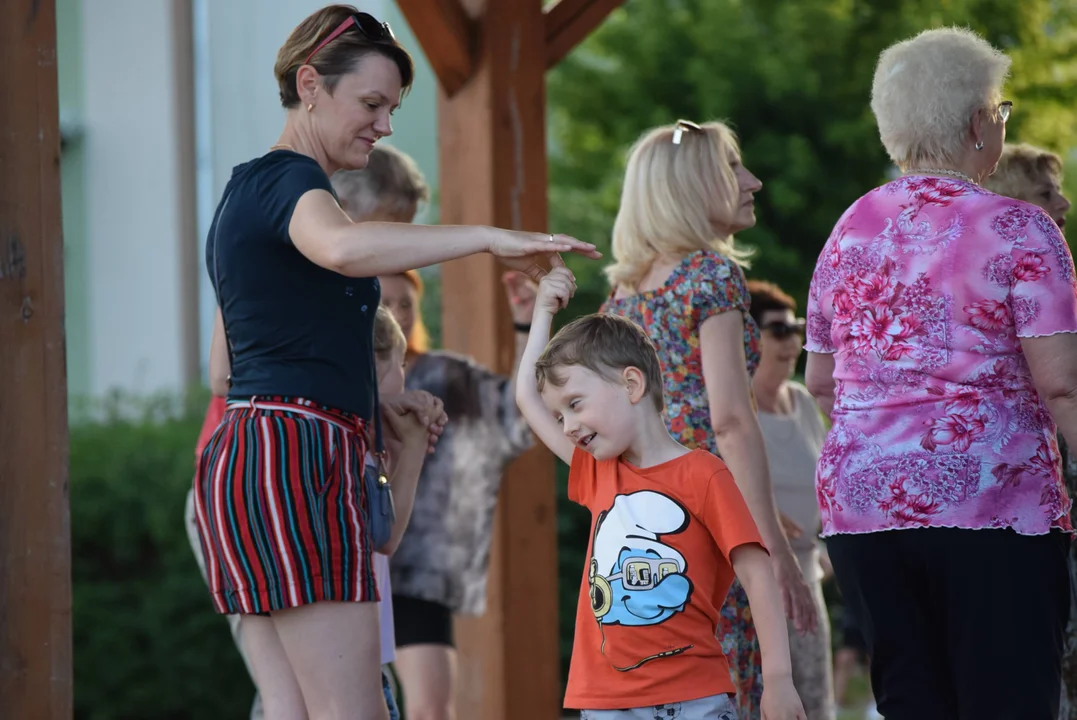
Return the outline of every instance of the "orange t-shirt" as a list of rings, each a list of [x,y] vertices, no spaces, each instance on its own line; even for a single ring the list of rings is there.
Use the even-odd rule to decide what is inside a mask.
[[[219,425],[225,413],[227,401],[224,397],[212,396],[208,406],[204,422],[197,441],[195,451],[195,465],[198,466],[203,452],[213,434]]]
[[[719,458],[701,449],[643,470],[616,459],[598,462],[592,455],[577,449],[573,455],[568,484],[568,498],[590,509],[593,517],[587,567],[582,578],[565,707],[579,709],[621,709],[686,701],[736,691],[716,632],[721,608],[735,576],[728,557],[736,546],[763,542],[729,470]]]

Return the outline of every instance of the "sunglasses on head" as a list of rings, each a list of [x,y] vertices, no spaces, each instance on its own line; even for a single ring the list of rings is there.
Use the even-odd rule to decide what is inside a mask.
[[[395,37],[388,23],[380,21],[368,13],[359,12],[345,19],[338,27],[316,46],[314,50],[310,53],[303,64],[309,64],[312,58],[328,44],[353,26],[367,39],[376,42],[394,41]]]
[[[762,326],[762,330],[772,335],[779,340],[795,334],[804,334],[805,324],[804,319],[799,319],[793,323],[789,323],[782,321],[777,321],[768,323]]]
[[[689,132],[704,133],[703,128],[696,123],[688,120],[680,119],[675,123],[672,141],[673,144],[677,145],[681,144],[682,138],[685,131]]]

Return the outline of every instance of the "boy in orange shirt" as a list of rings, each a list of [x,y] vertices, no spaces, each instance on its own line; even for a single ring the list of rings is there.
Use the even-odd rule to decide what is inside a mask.
[[[664,423],[661,369],[655,349],[641,329],[626,319],[604,315],[585,316],[567,325],[549,342],[553,315],[567,304],[575,289],[574,277],[565,267],[556,267],[541,281],[530,334],[517,377],[517,402],[535,434],[570,467],[568,497],[591,510],[593,521],[587,568],[582,579],[565,707],[583,710],[581,717],[592,720],[652,720],[659,717],[735,720],[734,688],[716,631],[720,609],[735,575],[740,579],[748,595],[763,654],[762,720],[806,720],[793,684],[785,618],[780,593],[758,531],[728,469],[720,459],[704,450],[689,450],[672,439]]]

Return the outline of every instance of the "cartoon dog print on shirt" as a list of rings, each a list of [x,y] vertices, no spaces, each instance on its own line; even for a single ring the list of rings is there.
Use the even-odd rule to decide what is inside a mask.
[[[616,496],[612,508],[602,512],[596,522],[589,572],[589,589],[592,609],[600,626],[642,627],[658,625],[684,609],[694,587],[686,574],[686,560],[680,552],[661,541],[661,537],[682,532],[688,527],[689,517],[682,505],[666,496],[650,490]],[[654,659],[684,652],[688,646],[653,653],[627,666],[614,666],[626,672]],[[604,631],[603,652],[606,644]]]

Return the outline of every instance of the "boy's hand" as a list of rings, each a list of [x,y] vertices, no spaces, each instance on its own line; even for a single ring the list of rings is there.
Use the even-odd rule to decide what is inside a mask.
[[[540,281],[535,306],[536,310],[542,310],[552,315],[566,307],[576,290],[576,282],[570,270],[563,266],[555,267]]]
[[[764,677],[764,690],[761,701],[761,712],[762,720],[808,720],[801,701],[794,687],[791,676],[784,676],[779,678],[770,678]]]

